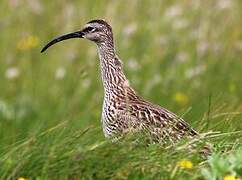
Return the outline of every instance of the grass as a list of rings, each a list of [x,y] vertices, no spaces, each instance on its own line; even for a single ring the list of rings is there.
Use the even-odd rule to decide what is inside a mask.
[[[0,179],[16,179],[21,177],[29,179],[188,179],[223,179],[242,178],[242,165],[241,134],[242,94],[241,90],[242,78],[241,74],[242,66],[242,33],[241,29],[242,3],[238,0],[170,1],[166,0],[157,2],[149,1],[68,1],[64,0],[56,1],[9,1],[3,0],[1,4],[0,19],[0,126]],[[69,40],[54,47],[44,54],[40,54],[41,47],[50,39],[58,35],[81,28],[86,22],[95,18],[105,18],[113,25],[118,54],[123,59],[125,71],[133,87],[146,99],[163,106],[184,117],[192,126],[200,132],[213,132],[207,140],[214,145],[214,152],[208,160],[202,158],[196,153],[189,152],[184,148],[187,142],[182,142],[175,147],[169,146],[165,148],[155,144],[147,146],[143,139],[142,135],[131,135],[116,142],[110,142],[103,137],[100,121],[103,91],[98,70],[99,66],[97,53],[94,44],[84,40]]]

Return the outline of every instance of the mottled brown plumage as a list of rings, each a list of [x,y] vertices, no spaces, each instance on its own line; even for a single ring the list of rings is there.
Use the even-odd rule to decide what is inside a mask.
[[[129,84],[128,80],[124,74],[121,61],[115,52],[113,38],[112,28],[105,20],[92,20],[86,24],[82,30],[59,37],[50,42],[43,48],[42,52],[46,50],[50,46],[60,41],[71,38],[86,38],[96,43],[100,61],[102,82],[104,87],[104,97],[101,121],[102,119],[103,130],[105,137],[110,138],[122,135],[132,131],[146,130],[152,138],[159,142],[165,143],[168,140],[174,142],[184,137],[193,137],[199,134],[193,129],[184,120],[173,113],[162,107],[151,103],[138,96]]]

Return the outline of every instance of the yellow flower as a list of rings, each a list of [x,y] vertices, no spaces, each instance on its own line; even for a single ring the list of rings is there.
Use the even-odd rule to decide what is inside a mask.
[[[26,37],[22,39],[21,38],[17,44],[17,48],[20,50],[26,50],[36,47],[39,43],[39,39],[35,36],[30,36]]]
[[[27,179],[23,177],[19,177],[18,180],[27,180]]]
[[[181,105],[186,105],[188,102],[188,96],[183,93],[179,92],[178,91],[175,95],[174,93],[173,99],[174,101]]]
[[[182,168],[189,169],[193,168],[193,163],[191,161],[187,160],[182,160],[178,162],[177,165]]]
[[[236,176],[230,175],[226,175],[224,178],[224,180],[239,180],[241,179],[234,177]]]

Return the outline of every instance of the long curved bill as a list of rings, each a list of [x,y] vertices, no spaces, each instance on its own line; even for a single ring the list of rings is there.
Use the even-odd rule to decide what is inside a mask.
[[[51,46],[61,41],[73,38],[83,38],[84,33],[82,31],[78,31],[76,32],[75,32],[63,35],[56,38],[51,41],[45,45],[41,51],[41,53],[42,53]]]

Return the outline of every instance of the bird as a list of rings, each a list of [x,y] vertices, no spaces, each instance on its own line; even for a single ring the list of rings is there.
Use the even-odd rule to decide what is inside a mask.
[[[148,132],[148,134],[154,142],[165,144],[169,142],[175,143],[184,138],[198,137],[199,133],[194,129],[184,120],[180,117],[167,109],[147,101],[139,95],[136,92],[131,86],[123,71],[123,63],[116,53],[113,35],[112,26],[105,20],[99,19],[88,21],[81,30],[63,35],[53,39],[46,44],[41,51],[43,53],[51,46],[61,41],[74,38],[83,38],[91,41],[95,43],[97,47],[99,57],[101,73],[101,77],[104,90],[104,96],[102,109],[101,122],[104,135],[107,139],[123,136],[131,132]]]

